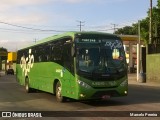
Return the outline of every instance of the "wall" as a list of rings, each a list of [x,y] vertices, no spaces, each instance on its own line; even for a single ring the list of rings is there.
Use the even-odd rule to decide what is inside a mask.
[[[160,54],[148,54],[147,57],[146,71],[147,83],[148,81],[151,82],[155,82],[160,84]]]

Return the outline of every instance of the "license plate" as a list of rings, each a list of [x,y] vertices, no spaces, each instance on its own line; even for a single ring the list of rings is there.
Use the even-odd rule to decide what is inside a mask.
[[[104,95],[103,94],[102,99],[109,99],[111,97],[108,95]]]

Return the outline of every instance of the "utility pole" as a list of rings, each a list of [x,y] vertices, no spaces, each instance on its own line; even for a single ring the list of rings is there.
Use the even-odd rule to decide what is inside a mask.
[[[149,19],[150,17],[149,28],[149,42],[151,45],[152,41],[152,0],[150,0],[150,15]]]
[[[82,31],[82,26],[84,26],[85,21],[76,21],[80,23],[79,24],[78,26],[80,27],[80,31]]]
[[[36,37],[33,42],[36,43],[37,41]]]
[[[138,34],[139,38],[138,36],[137,49],[137,82],[138,82],[140,78],[139,77],[140,71],[141,67],[140,69],[141,65],[140,67],[141,63],[141,59],[140,54],[141,54],[140,49],[141,41],[140,43],[141,38],[140,33],[141,35],[140,28],[140,21],[138,21]]]
[[[119,25],[116,24],[110,24],[113,25],[114,32],[113,32],[115,35],[116,27],[117,26]]]

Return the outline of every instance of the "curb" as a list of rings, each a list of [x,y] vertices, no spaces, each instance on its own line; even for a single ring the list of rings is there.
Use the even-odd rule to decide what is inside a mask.
[[[137,81],[137,74],[128,74],[128,84],[142,85],[145,86],[153,86],[160,87],[160,84],[155,82],[149,82],[151,81],[146,82],[148,81],[144,82],[141,82]]]

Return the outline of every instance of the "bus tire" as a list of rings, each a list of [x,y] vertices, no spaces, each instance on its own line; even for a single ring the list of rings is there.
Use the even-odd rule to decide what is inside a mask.
[[[31,88],[29,86],[29,78],[26,78],[25,81],[25,89],[27,93],[30,93],[31,92]]]
[[[62,91],[61,83],[58,81],[56,85],[56,98],[58,102],[64,102],[65,101],[65,97],[62,96],[62,92],[61,89]]]

